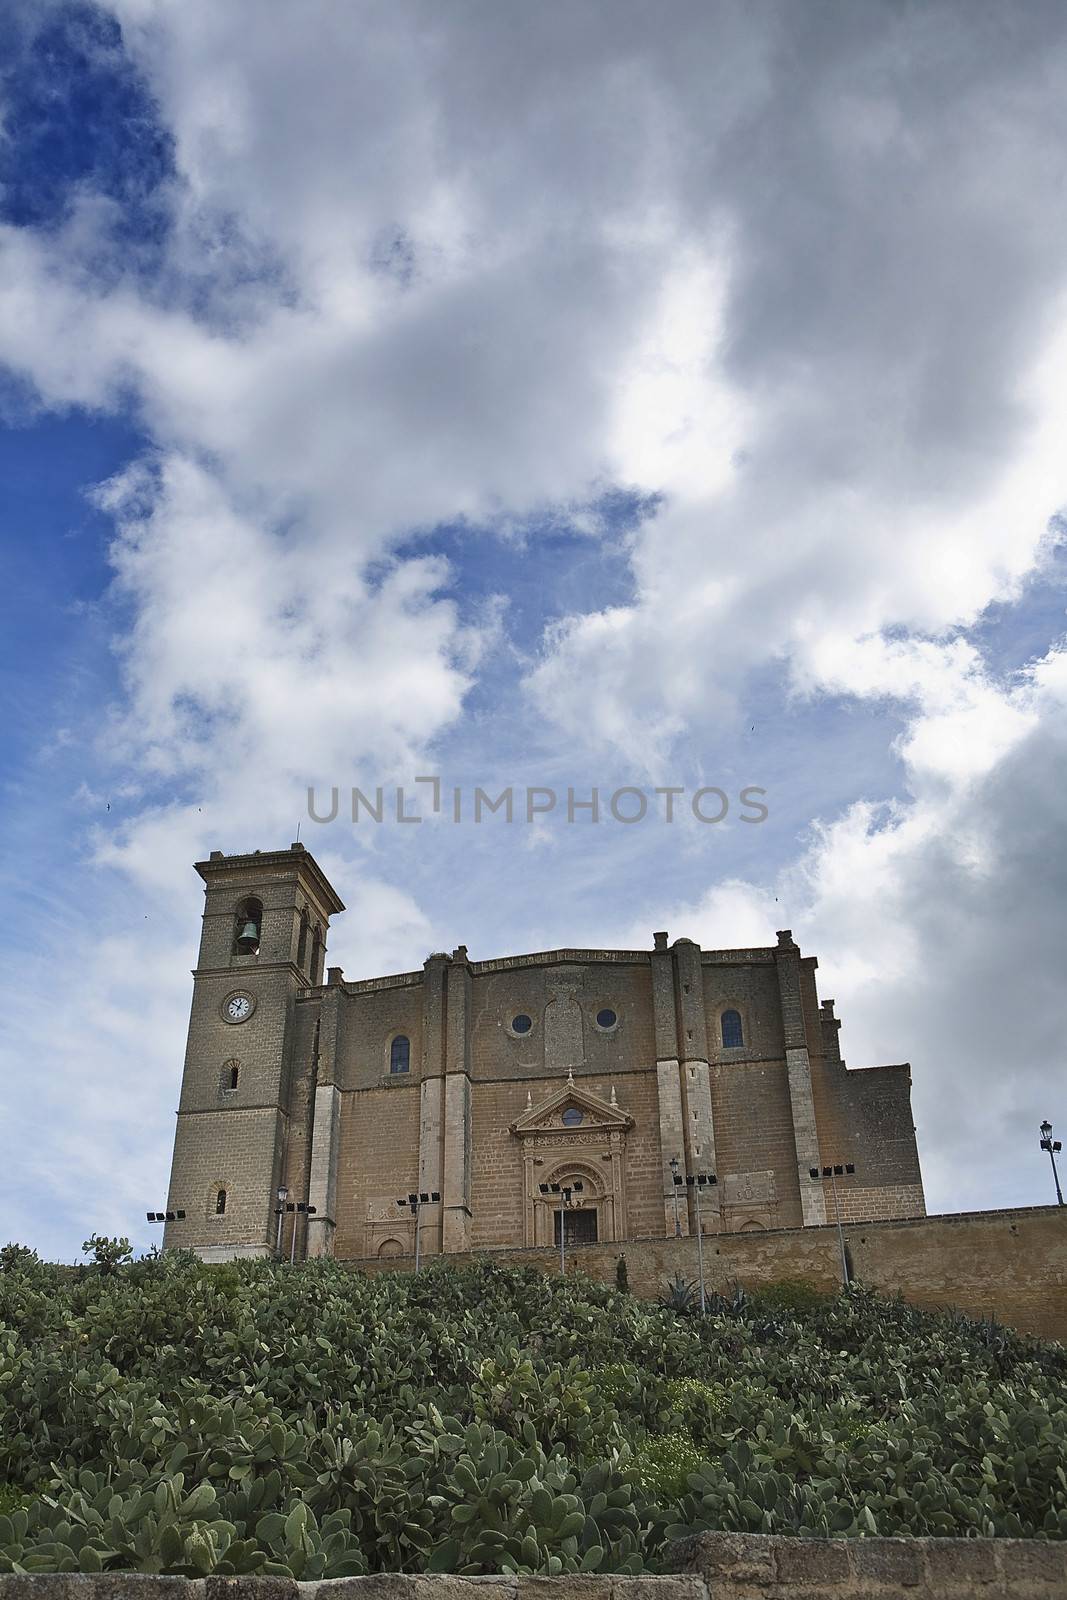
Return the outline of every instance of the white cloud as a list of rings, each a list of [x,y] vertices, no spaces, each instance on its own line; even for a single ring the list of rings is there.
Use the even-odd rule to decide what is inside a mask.
[[[144,1247],[151,1242],[144,1213],[165,1205],[175,1099],[175,1043],[184,1036],[191,985],[188,976],[195,925],[176,934],[164,901],[143,901],[111,921],[105,896],[97,892],[81,914],[69,895],[63,909],[64,927],[55,930],[50,960],[20,961],[21,984],[5,997],[7,1067],[0,1096],[0,1119],[6,1131],[2,1241],[21,1239],[51,1258],[77,1259],[81,1242],[94,1232],[137,1237]]]
[[[1036,1126],[1045,1115],[1062,1120],[1062,1042],[1067,1033],[1067,996],[1058,975],[1067,927],[1067,859],[1062,842],[1063,796],[1067,783],[1067,650],[1052,651],[1013,689],[976,681],[976,696],[956,718],[937,709],[915,713],[902,745],[911,792],[907,800],[886,806],[859,800],[833,822],[816,826],[806,854],[779,875],[772,893],[760,885],[733,881],[713,888],[695,904],[660,908],[661,925],[682,929],[708,946],[768,943],[771,927],[790,925],[803,949],[820,957],[820,992],[838,998],[843,1050],[852,1067],[911,1059],[913,1094],[930,1209],[951,1210],[1048,1199],[1046,1173],[1037,1161]],[[947,729],[952,741],[949,760],[939,746]]]

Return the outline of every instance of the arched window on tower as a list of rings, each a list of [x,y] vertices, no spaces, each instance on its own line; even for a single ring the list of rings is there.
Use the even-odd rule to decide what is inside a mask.
[[[407,1036],[399,1035],[392,1040],[390,1048],[390,1072],[394,1074],[409,1072],[410,1067],[410,1042]]]
[[[720,1025],[722,1046],[726,1048],[736,1048],[742,1046],[744,1042],[743,1035],[742,1020],[738,1011],[731,1009],[722,1012]]]
[[[324,956],[324,950],[321,929],[316,923],[313,935],[310,975],[312,984],[318,986],[322,980],[322,968]]]
[[[260,945],[263,908],[260,899],[252,897],[242,902],[236,911],[234,932],[233,953],[243,955],[257,955]]]
[[[305,909],[300,915],[299,936],[297,958],[297,965],[304,970],[307,957],[307,950],[310,927],[307,913]]]
[[[216,1192],[215,1203],[215,1214],[218,1216],[224,1215],[226,1211],[227,1199],[227,1192],[225,1188],[220,1187]]]
[[[236,1090],[239,1082],[239,1064],[235,1060],[230,1067],[230,1075],[229,1086],[231,1090]]]

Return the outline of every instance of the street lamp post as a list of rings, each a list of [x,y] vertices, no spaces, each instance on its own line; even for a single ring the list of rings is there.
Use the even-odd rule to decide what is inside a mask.
[[[681,1236],[679,1205],[679,1188],[681,1181],[679,1175],[679,1156],[673,1155],[669,1163],[672,1175],[672,1191],[674,1207],[674,1230],[676,1238]]]
[[[714,1173],[700,1172],[688,1175],[683,1179],[678,1172],[673,1172],[673,1179],[676,1197],[683,1183],[694,1190],[695,1198],[700,1306],[702,1314],[706,1309],[706,1291],[702,1236],[701,1197],[703,1189],[717,1184],[717,1177]]]
[[[288,1189],[278,1189],[278,1204],[275,1209],[278,1217],[277,1248],[280,1257],[281,1247],[282,1220],[284,1214],[292,1214],[293,1218],[290,1245],[290,1266],[295,1264],[297,1221],[299,1215],[311,1216],[317,1213],[317,1207],[301,1202],[288,1202],[282,1197],[288,1194]]]
[[[851,1163],[824,1166],[820,1169],[814,1166],[809,1169],[811,1178],[830,1181],[834,1197],[835,1219],[838,1238],[843,1284],[847,1290],[850,1285],[850,1279],[842,1225],[838,1192],[836,1186],[836,1175],[855,1174],[855,1165]]]
[[[440,1202],[440,1192],[428,1192],[410,1193],[405,1197],[399,1198],[396,1203],[401,1208],[408,1208],[415,1222],[414,1271],[419,1272],[420,1252],[421,1210],[423,1205]]]
[[[277,1219],[276,1254],[280,1259],[281,1251],[282,1229],[285,1203],[289,1192],[287,1186],[280,1186],[275,1193],[278,1203],[276,1210]]]
[[[1053,1128],[1051,1123],[1046,1120],[1041,1123],[1040,1128],[1041,1137],[1040,1148],[1048,1152],[1053,1173],[1058,1205],[1064,1206],[1064,1199],[1059,1179],[1055,1156],[1062,1148],[1061,1141],[1052,1139]]]
[[[560,1265],[561,1275],[565,1275],[565,1217],[567,1210],[577,1210],[583,1205],[583,1198],[571,1198],[576,1194],[584,1195],[584,1184],[580,1181],[575,1181],[572,1185],[540,1184],[539,1189],[542,1196],[559,1195],[560,1243]]]

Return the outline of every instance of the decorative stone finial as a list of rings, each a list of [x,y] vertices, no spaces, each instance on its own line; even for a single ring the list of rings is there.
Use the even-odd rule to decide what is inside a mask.
[[[529,1087],[527,1090],[526,1103],[526,1109],[532,1109],[532,1093]]]
[[[567,1086],[571,1088],[575,1086],[574,1084],[573,1067],[569,1067],[568,1070]]]
[[[613,1082],[611,1087],[610,1100],[610,1105],[618,1110],[618,1105],[616,1093],[616,1088]]]

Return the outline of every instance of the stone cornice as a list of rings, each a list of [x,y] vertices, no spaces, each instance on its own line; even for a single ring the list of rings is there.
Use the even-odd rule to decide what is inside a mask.
[[[324,907],[329,914],[340,913],[346,908],[312,854],[299,844],[280,851],[258,851],[246,854],[228,855],[214,851],[208,860],[195,863],[195,869],[207,884],[211,879],[229,873],[240,875],[253,871],[295,870],[311,881]]]

